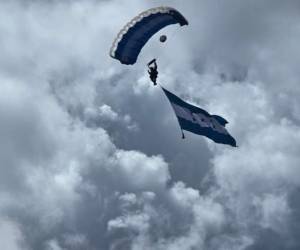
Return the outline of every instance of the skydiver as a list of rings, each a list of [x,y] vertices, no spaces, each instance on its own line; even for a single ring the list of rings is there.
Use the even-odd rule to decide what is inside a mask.
[[[151,60],[148,64],[147,63],[148,69],[149,76],[154,85],[157,85],[156,81],[158,74],[157,68],[156,59]]]

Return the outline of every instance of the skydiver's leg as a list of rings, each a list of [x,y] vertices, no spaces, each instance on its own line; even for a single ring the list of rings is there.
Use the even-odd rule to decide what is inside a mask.
[[[154,85],[158,84],[156,82],[156,77],[153,75],[151,75],[150,78]]]

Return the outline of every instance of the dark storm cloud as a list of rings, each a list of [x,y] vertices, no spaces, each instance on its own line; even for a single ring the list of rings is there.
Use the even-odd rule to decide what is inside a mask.
[[[30,1],[25,4],[14,0],[0,4],[0,54],[0,159],[0,241],[8,250],[27,249],[166,249],[170,250],[213,249],[289,249],[299,249],[299,203],[297,196],[299,189],[299,117],[298,68],[300,57],[298,50],[299,36],[299,1],[165,1],[117,1]],[[164,47],[157,43],[154,37],[144,49],[135,67],[125,67],[108,56],[108,50],[114,37],[123,24],[143,9],[161,4],[175,6],[190,20],[190,27],[164,29],[169,38]],[[240,147],[234,150],[197,136],[187,133],[187,140],[181,140],[178,125],[167,100],[159,89],[150,85],[144,66],[153,57],[159,57],[159,82],[185,99],[214,113],[224,116],[229,122],[229,129],[236,138]]]

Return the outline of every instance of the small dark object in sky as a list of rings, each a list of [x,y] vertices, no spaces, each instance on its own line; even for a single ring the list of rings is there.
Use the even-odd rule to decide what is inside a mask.
[[[164,43],[167,39],[167,36],[165,35],[161,35],[160,38],[160,42]]]

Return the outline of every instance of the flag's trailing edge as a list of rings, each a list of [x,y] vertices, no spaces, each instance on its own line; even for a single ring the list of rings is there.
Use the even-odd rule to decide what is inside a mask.
[[[225,128],[225,125],[228,123],[223,117],[215,115],[211,115],[206,111],[202,109],[187,103],[172,93],[162,87],[163,90],[170,102],[172,106],[177,117],[179,123],[182,130],[185,130],[196,134],[205,136],[217,143],[228,144],[236,148],[236,142],[234,138],[229,134]]]

